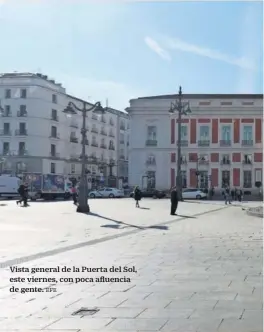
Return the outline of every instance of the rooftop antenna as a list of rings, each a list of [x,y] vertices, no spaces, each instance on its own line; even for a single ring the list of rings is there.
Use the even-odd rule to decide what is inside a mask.
[[[108,98],[106,98],[106,110],[108,107]]]

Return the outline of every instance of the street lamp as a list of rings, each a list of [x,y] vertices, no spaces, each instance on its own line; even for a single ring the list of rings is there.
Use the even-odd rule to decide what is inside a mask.
[[[180,85],[178,95],[178,99],[173,103],[172,101],[171,106],[169,112],[170,114],[174,114],[178,111],[178,132],[177,161],[177,170],[176,183],[179,200],[180,198],[182,201],[182,186],[181,165],[181,139],[182,137],[181,132],[182,126],[181,128],[181,123],[182,115],[186,115],[191,113],[189,102],[183,102],[182,99],[183,98],[181,85]]]
[[[88,108],[86,107],[87,103],[83,102],[83,108],[78,108],[73,102],[69,102],[67,106],[63,111],[66,115],[71,116],[80,112],[82,113],[82,127],[81,131],[82,137],[82,148],[81,159],[82,163],[81,172],[81,176],[79,190],[79,203],[76,211],[80,213],[89,213],[90,209],[88,203],[88,186],[86,174],[86,138],[86,131],[87,133],[86,125],[86,121],[87,113],[91,111],[95,113],[100,115],[105,113],[105,109],[102,107],[100,102],[96,102],[92,107]]]

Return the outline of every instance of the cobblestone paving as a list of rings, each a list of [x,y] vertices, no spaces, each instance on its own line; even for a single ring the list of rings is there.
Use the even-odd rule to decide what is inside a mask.
[[[18,272],[11,273],[10,266],[0,269],[0,331],[88,331],[137,331],[232,332],[263,332],[262,233],[262,220],[246,215],[241,209],[231,207],[191,218],[180,217],[174,222],[165,216],[166,209],[165,201],[145,201],[144,206],[151,210],[131,210],[135,224],[151,225],[144,216],[147,212],[156,214],[158,209],[163,210],[163,216],[158,223],[169,221],[166,228],[149,228],[111,240],[100,242],[21,264],[23,268],[72,267],[98,267],[109,268],[113,266],[130,268],[131,272],[61,272],[38,273]],[[33,277],[73,278],[73,284],[71,281],[39,283],[9,283],[9,277]],[[179,213],[189,216],[216,209],[208,204],[186,204],[181,205]],[[56,292],[47,292],[10,293],[9,289],[13,285],[17,287],[41,287],[56,288]],[[95,282],[90,279],[76,283],[74,278],[131,278],[130,282]],[[98,312],[90,316],[73,316],[72,314],[83,307],[98,308]],[[81,228],[78,223],[81,217],[77,216],[77,225],[79,232],[72,237],[77,240]],[[23,243],[29,251],[33,248],[30,240]],[[93,231],[101,226],[102,222],[90,227]],[[57,230],[58,224],[55,224],[54,235],[59,235]],[[65,220],[65,226],[68,233],[69,220]],[[44,250],[41,243],[35,251]],[[119,220],[125,217],[125,212],[121,212]],[[107,230],[118,233],[120,229],[111,229]],[[38,227],[42,224],[36,218]],[[29,227],[34,223],[29,220]],[[50,238],[45,238],[50,245]],[[132,272],[133,265],[137,272]],[[158,220],[158,215],[153,222]]]

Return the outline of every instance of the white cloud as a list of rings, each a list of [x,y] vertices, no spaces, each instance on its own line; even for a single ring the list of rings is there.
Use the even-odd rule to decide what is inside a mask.
[[[148,47],[153,51],[159,55],[159,56],[165,60],[170,61],[171,59],[170,55],[167,51],[162,48],[161,47],[155,40],[149,37],[145,37],[145,42]]]
[[[52,77],[58,82],[62,84],[66,89],[67,93],[91,102],[100,101],[105,107],[107,98],[108,100],[108,106],[122,111],[129,106],[129,99],[135,98],[145,94],[140,92],[121,83],[110,81],[102,81],[81,77],[77,77],[60,73],[52,73]]]
[[[219,51],[189,43],[188,43],[177,38],[171,38],[167,36],[162,37],[163,43],[167,48],[173,50],[178,50],[182,51],[213,59],[228,63],[242,68],[249,69],[255,69],[254,63],[248,58],[244,57],[235,57],[231,55],[223,53]]]

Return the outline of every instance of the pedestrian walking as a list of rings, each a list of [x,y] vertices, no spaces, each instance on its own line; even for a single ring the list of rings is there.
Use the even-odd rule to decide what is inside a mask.
[[[225,202],[226,206],[228,201],[229,204],[231,204],[230,195],[230,188],[228,187],[226,187],[224,191]]]
[[[22,203],[25,191],[25,185],[23,183],[19,186],[18,191],[19,196],[20,194],[20,199],[17,201],[16,202],[17,205]]]
[[[232,202],[233,201],[235,196],[235,192],[233,188],[231,191]]]
[[[239,189],[237,193],[237,197],[239,202],[242,202],[242,199],[243,193],[241,189]]]
[[[77,205],[78,202],[77,199],[78,196],[76,187],[74,186],[73,185],[71,192],[72,192],[73,204],[76,205]]]
[[[134,190],[134,198],[136,202],[136,207],[140,208],[139,207],[141,206],[139,206],[139,202],[141,199],[142,195],[141,191],[137,185]]]
[[[28,203],[28,192],[29,190],[27,182],[24,187],[23,204],[24,202],[23,207],[27,207],[29,206]]]
[[[179,198],[178,195],[176,188],[177,187],[173,187],[171,191],[171,209],[170,214],[172,215],[176,215],[176,213],[178,205]]]

